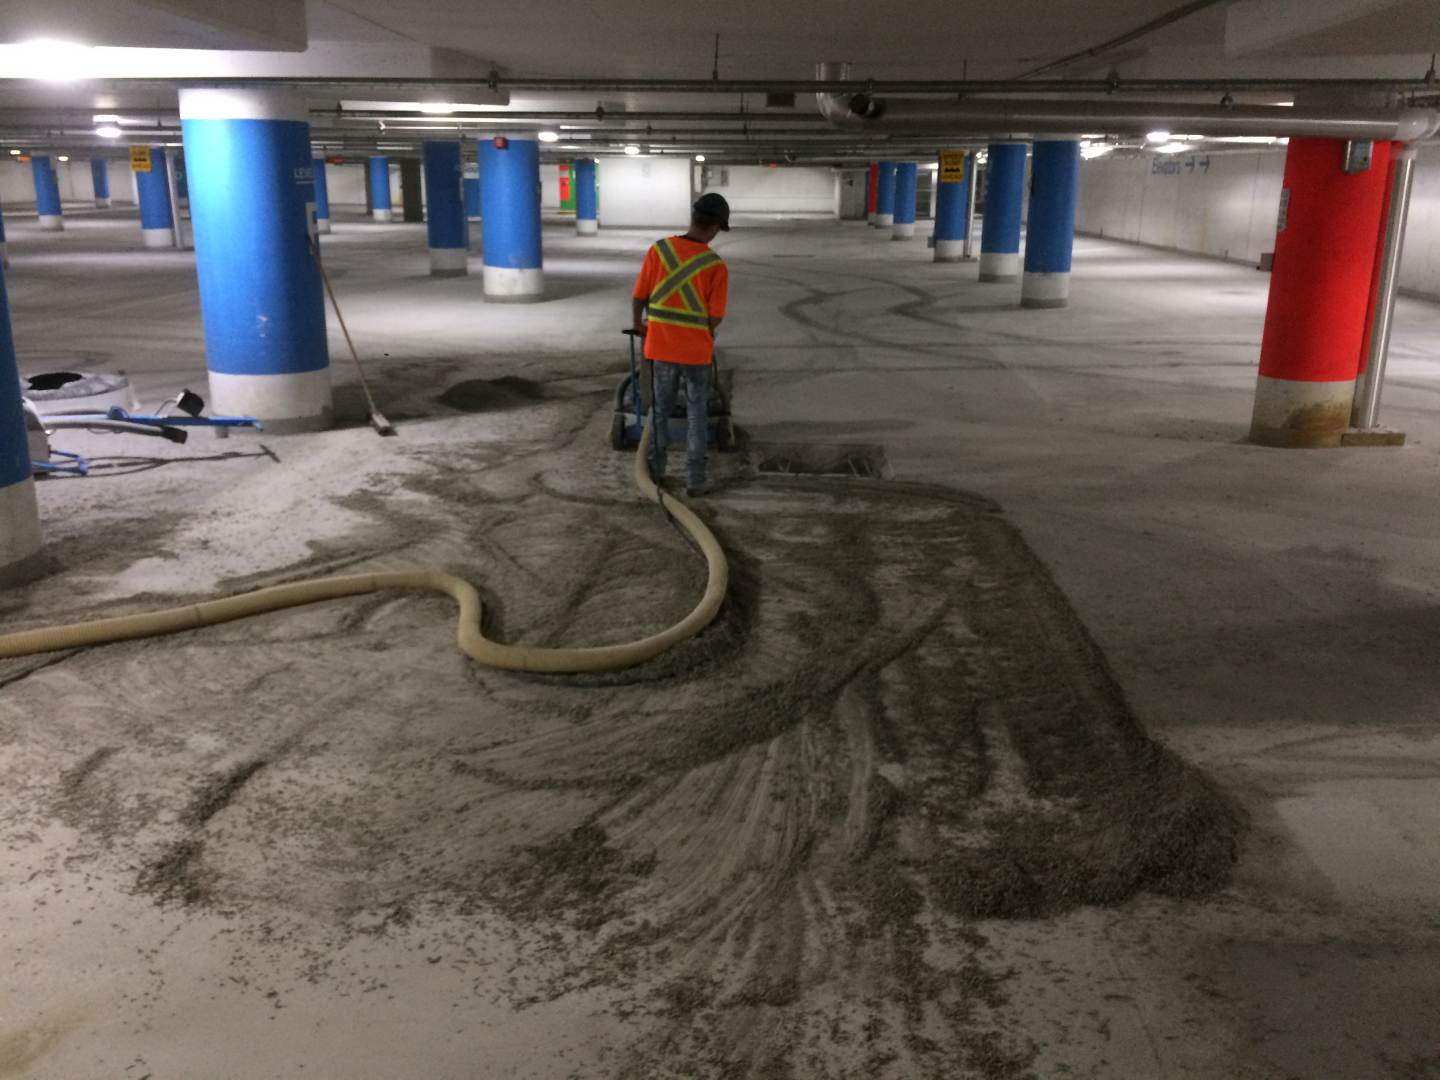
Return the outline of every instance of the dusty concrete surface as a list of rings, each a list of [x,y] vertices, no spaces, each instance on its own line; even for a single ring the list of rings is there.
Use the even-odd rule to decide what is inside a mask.
[[[858,226],[768,223],[724,238],[736,290],[725,339],[738,419],[758,444],[880,445],[896,481],[758,476],[730,458],[707,512],[736,561],[733,600],[707,635],[650,667],[602,680],[529,679],[477,670],[450,648],[447,602],[404,595],[329,604],[184,636],[0,665],[1,925],[12,963],[0,986],[0,1076],[451,1077],[771,1076],[1420,1077],[1440,1075],[1440,743],[1435,736],[1436,443],[1435,309],[1402,304],[1385,419],[1411,433],[1406,449],[1285,453],[1244,446],[1266,278],[1242,268],[1082,242],[1070,311],[1019,313],[1016,294]],[[0,626],[106,613],[358,566],[440,565],[480,584],[496,636],[543,643],[616,641],[677,617],[698,592],[698,564],[678,535],[630,497],[624,459],[602,448],[629,278],[646,236],[547,234],[548,303],[487,307],[474,279],[431,281],[420,228],[340,222],[325,246],[337,287],[401,438],[375,438],[332,338],[343,428],[317,437],[197,439],[184,448],[76,435],[65,443],[102,459],[95,478],[41,485],[52,572],[34,586],[0,595]],[[185,254],[140,252],[133,217],[77,214],[58,238],[11,221],[10,291],[24,367],[121,366],[155,399],[203,378],[193,273]]]

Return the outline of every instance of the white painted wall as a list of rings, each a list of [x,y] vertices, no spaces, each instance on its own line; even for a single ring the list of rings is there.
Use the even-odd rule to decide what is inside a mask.
[[[540,167],[541,193],[541,210],[558,211],[560,206],[559,180],[560,168],[558,163],[541,163]]]
[[[838,216],[840,195],[839,174],[828,168],[799,167],[733,166],[706,166],[702,171],[704,182],[703,191],[714,191],[724,196],[735,213]]]
[[[1076,229],[1081,232],[1253,264],[1273,248],[1285,156],[1283,147],[1252,152],[1163,156],[1108,157],[1082,162]],[[1401,290],[1440,299],[1440,147],[1424,147],[1418,160],[1400,279]]]
[[[328,198],[332,207],[339,206],[363,210],[367,202],[366,188],[368,177],[367,165],[363,163],[337,165],[326,163],[325,170]]]
[[[1262,253],[1272,251],[1285,151],[1267,149],[1255,152],[1166,155],[1109,156],[1081,163],[1077,231],[1247,263],[1258,263]]]
[[[32,168],[29,162],[20,162],[13,159],[0,163],[0,205],[9,210],[22,210],[33,213],[35,202]],[[55,155],[51,155],[62,203],[82,202],[94,205],[94,188],[88,158],[77,158],[68,162],[58,162]]]
[[[597,181],[599,189],[599,221],[601,226],[683,228],[688,226],[691,206],[691,163],[687,158],[637,157],[603,157],[597,162]]]

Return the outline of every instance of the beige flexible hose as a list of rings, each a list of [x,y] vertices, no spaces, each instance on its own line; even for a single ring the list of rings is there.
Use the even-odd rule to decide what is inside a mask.
[[[703,596],[688,616],[666,629],[634,642],[595,647],[547,648],[503,645],[486,639],[481,632],[481,603],[478,591],[462,578],[442,572],[421,570],[335,576],[261,589],[235,596],[148,613],[0,635],[0,659],[173,633],[320,601],[371,593],[384,589],[423,589],[447,593],[458,603],[457,646],[472,659],[487,666],[516,671],[560,673],[611,671],[638,665],[696,634],[714,619],[728,588],[728,562],[715,536],[689,507],[657,488],[646,467],[651,429],[648,422],[635,457],[635,481],[642,494],[662,507],[683,528],[704,555],[708,566],[707,584]]]

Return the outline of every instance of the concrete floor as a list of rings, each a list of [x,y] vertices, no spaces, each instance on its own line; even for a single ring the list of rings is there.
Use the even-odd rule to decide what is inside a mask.
[[[1215,783],[1250,819],[1231,884],[1205,900],[1140,896],[1043,919],[979,921],[989,965],[1004,976],[993,1027],[1029,1051],[1013,1072],[957,1069],[947,1075],[1269,1078],[1440,1077],[1440,664],[1440,543],[1440,308],[1407,300],[1399,308],[1384,417],[1411,437],[1402,450],[1276,451],[1245,444],[1268,277],[1252,269],[1105,242],[1077,240],[1071,309],[1021,313],[1016,287],[976,285],[973,267],[931,264],[923,239],[901,244],[854,224],[743,221],[717,245],[730,263],[734,294],[722,341],[740,423],[753,440],[881,444],[897,479],[928,482],[993,499],[1049,569],[1094,638],[1144,728]],[[0,919],[12,966],[0,983],[0,1077],[652,1076],[616,1064],[613,1008],[589,985],[521,1009],[502,990],[535,956],[533,946],[491,941],[484,973],[431,958],[436,942],[500,916],[450,913],[333,945],[344,982],[314,972],[325,936],[292,927],[273,949],[235,947],[270,924],[247,916],[164,907],[127,889],[104,861],[69,860],[70,826],[28,824],[5,838]],[[79,437],[67,444],[120,459],[95,479],[41,484],[41,507],[63,571],[26,601],[69,614],[255,582],[309,558],[326,567],[385,548],[349,507],[314,497],[380,491],[393,449],[353,422],[361,412],[333,325],[331,352],[346,426],[324,436],[203,441],[153,456],[214,459],[142,469],[152,450]],[[352,333],[396,403],[391,417],[455,435],[413,403],[464,378],[524,378],[542,370],[573,394],[578,425],[526,426],[522,409],[466,429],[482,443],[523,443],[539,455],[601,443],[605,387],[621,366],[628,285],[648,235],[616,230],[582,242],[558,224],[546,230],[547,302],[528,306],[484,305],[477,278],[431,281],[420,226],[369,227],[352,215],[325,245]],[[11,216],[9,282],[21,368],[123,367],[148,399],[204,379],[191,257],[140,251],[137,220],[119,213],[74,214],[58,237]],[[0,669],[0,756],[11,771],[25,764],[21,688],[36,683],[79,725],[113,693],[185,678],[183,649],[133,654],[114,689],[49,670]],[[139,512],[166,519],[164,550],[144,525]],[[588,473],[551,479],[583,495]],[[563,534],[542,550],[563,561]]]

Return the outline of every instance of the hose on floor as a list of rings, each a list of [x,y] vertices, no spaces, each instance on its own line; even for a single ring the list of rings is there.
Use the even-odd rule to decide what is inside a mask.
[[[481,601],[478,591],[466,580],[440,571],[418,570],[335,576],[256,590],[230,597],[146,613],[0,635],[0,659],[175,633],[311,603],[391,589],[417,589],[446,593],[458,604],[457,646],[477,663],[506,670],[545,673],[576,673],[613,671],[635,666],[696,635],[715,618],[728,588],[729,568],[723,549],[709,528],[687,505],[656,487],[647,466],[651,430],[648,422],[635,457],[634,480],[642,495],[661,507],[688,535],[706,559],[708,571],[705,593],[689,614],[670,627],[634,642],[592,647],[550,648],[506,645],[487,639],[481,631]]]

